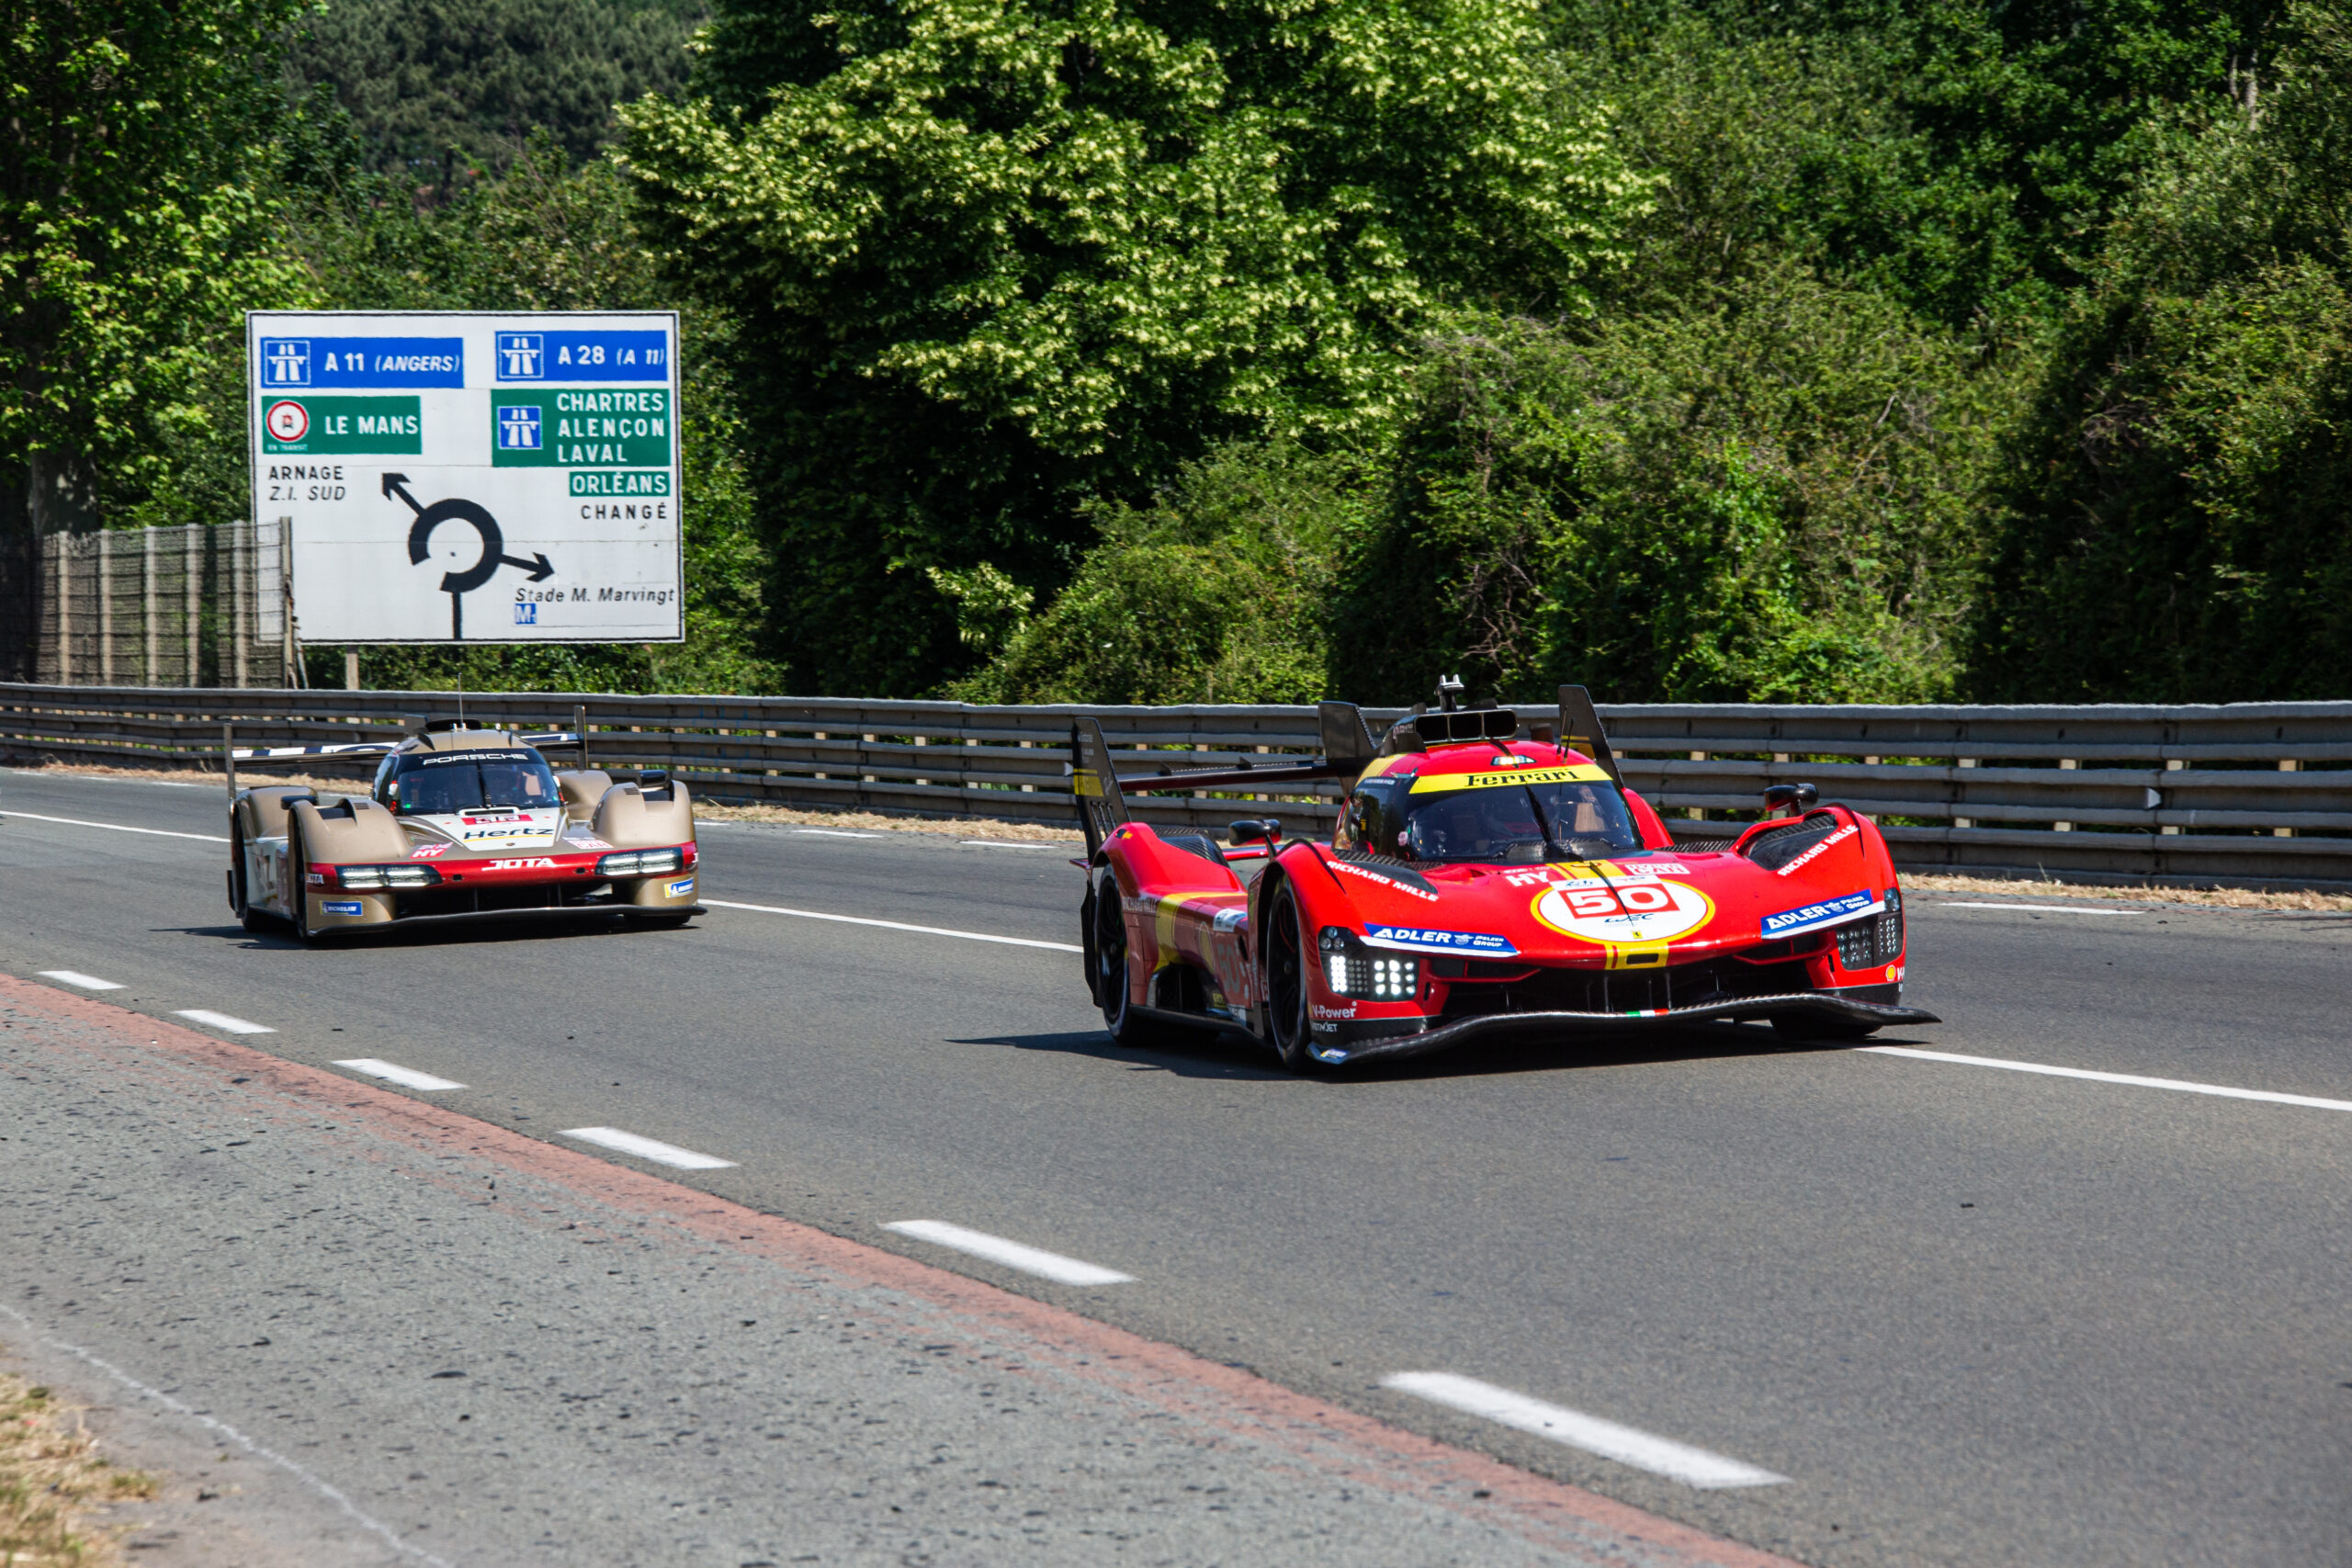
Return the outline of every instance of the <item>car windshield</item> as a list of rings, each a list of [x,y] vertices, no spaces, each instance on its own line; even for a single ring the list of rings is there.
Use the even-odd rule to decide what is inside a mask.
[[[1492,784],[1452,790],[1398,792],[1390,843],[1379,852],[1416,860],[1534,863],[1562,856],[1589,858],[1638,850],[1643,846],[1620,794],[1607,783],[1543,782]]]
[[[401,814],[437,814],[501,807],[530,808],[552,807],[558,803],[558,789],[551,769],[535,750],[465,752],[415,758],[390,781],[391,803]]]

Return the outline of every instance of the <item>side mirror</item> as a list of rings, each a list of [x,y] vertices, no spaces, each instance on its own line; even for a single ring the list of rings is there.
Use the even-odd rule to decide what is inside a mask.
[[[1229,825],[1229,843],[1234,846],[1262,842],[1271,846],[1280,841],[1282,831],[1281,820],[1273,818],[1236,820]]]
[[[1811,783],[1777,784],[1765,790],[1764,798],[1768,811],[1804,810],[1817,802],[1819,795],[1818,788]]]

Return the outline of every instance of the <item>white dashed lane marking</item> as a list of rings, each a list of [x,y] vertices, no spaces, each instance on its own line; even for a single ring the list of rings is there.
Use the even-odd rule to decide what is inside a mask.
[[[1020,938],[792,908],[705,899],[707,907],[763,913],[980,942],[1074,953],[1084,951],[1077,944]]]
[[[223,843],[231,841],[227,836],[148,829],[120,824],[66,818],[18,811],[0,811],[1,817],[153,836]]]
[[[276,1032],[275,1029],[213,1010],[201,1009],[175,1010],[175,1015],[227,1032],[244,1034],[255,1034]]]
[[[561,1134],[673,1168],[696,1170],[734,1168],[735,1163],[617,1129],[600,1127],[564,1130]]]
[[[2158,1077],[2089,1070],[1897,1046],[1857,1046],[1858,1051],[1899,1057],[2224,1098],[2352,1112],[2352,1101]]]
[[[1384,1378],[1382,1385],[1698,1488],[1717,1489],[1784,1483],[1789,1478],[1730,1458],[1510,1391],[1475,1379],[1447,1372],[1404,1372]]]
[[[464,1084],[374,1058],[338,1060],[334,1065],[420,1091],[443,1091],[466,1088]]]
[[[1130,1275],[991,1235],[939,1221],[910,1221],[887,1224],[881,1228],[929,1242],[1062,1283],[1076,1285],[1103,1285],[1132,1281]]]
[[[797,836],[825,836],[855,839],[869,839],[884,837],[881,833],[808,829],[795,829]]]
[[[61,969],[39,972],[41,976],[86,990],[100,991],[125,988],[122,985],[76,971]]]

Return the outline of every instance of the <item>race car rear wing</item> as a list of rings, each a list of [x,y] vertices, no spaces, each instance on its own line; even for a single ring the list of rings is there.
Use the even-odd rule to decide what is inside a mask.
[[[1241,788],[1255,791],[1275,785],[1356,776],[1371,761],[1378,749],[1355,704],[1325,701],[1317,705],[1322,756],[1310,761],[1258,766],[1179,770],[1163,764],[1156,773],[1120,774],[1098,720],[1086,716],[1072,723],[1071,787],[1091,862],[1111,832],[1130,821],[1124,796],[1126,791],[1144,793]]]
[[[307,758],[331,759],[380,756],[394,751],[405,742],[382,740],[284,747],[236,747],[232,723],[222,724],[224,773],[229,795],[232,803],[238,792],[235,762],[242,761],[282,761]],[[580,764],[584,770],[588,760],[586,713],[584,706],[575,706],[572,729],[516,733],[516,742],[532,747],[570,745],[579,748]]]

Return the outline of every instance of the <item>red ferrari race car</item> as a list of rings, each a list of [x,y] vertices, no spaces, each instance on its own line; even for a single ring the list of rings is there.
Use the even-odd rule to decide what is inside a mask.
[[[1939,1021],[1900,1001],[1905,960],[1901,891],[1886,846],[1872,822],[1803,784],[1777,784],[1765,797],[1772,815],[1725,840],[1678,847],[1652,807],[1625,785],[1584,689],[1562,687],[1558,725],[1527,726],[1508,708],[1459,709],[1449,680],[1437,710],[1406,716],[1376,742],[1352,704],[1320,704],[1324,759],[1294,766],[1119,774],[1098,724],[1083,718],[1073,727],[1073,791],[1087,840],[1090,882],[1080,917],[1090,987],[1115,1041],[1138,1045],[1170,1027],[1247,1031],[1297,1070],[1416,1054],[1499,1032],[1564,1041],[1594,1028],[1765,1020],[1792,1035],[1857,1039],[1886,1025]],[[1271,818],[1234,822],[1231,846],[1130,820],[1125,795],[1153,790],[1247,789],[1336,777],[1352,781],[1332,841],[1284,840]]]

